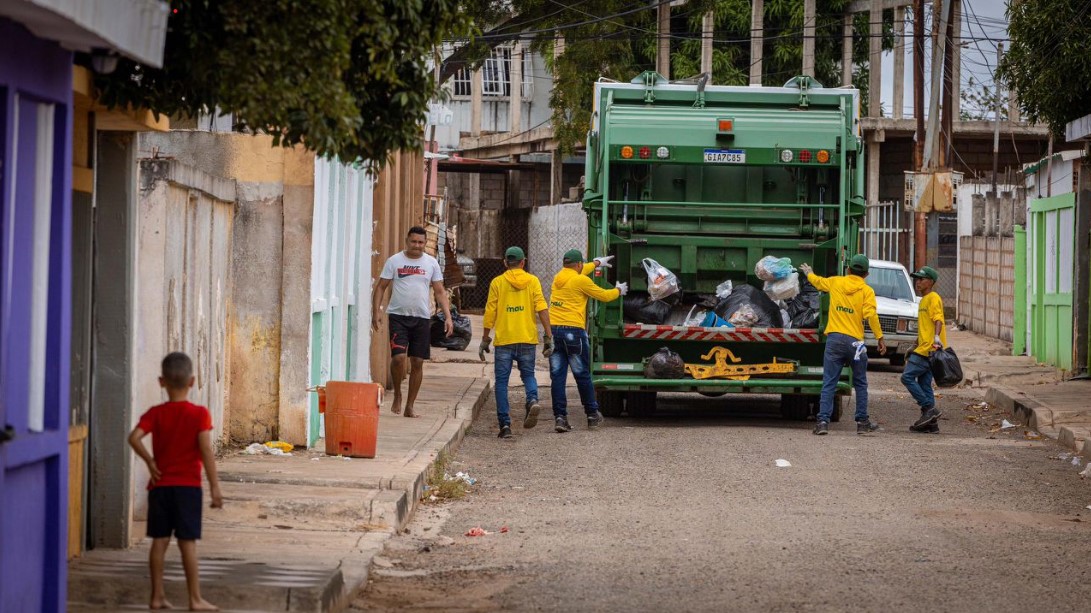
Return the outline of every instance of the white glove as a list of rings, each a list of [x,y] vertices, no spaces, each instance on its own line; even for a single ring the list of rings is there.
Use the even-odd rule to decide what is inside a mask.
[[[619,290],[620,296],[625,296],[628,291],[628,284],[625,282],[618,282],[615,287]]]
[[[610,268],[613,266],[609,263],[616,256],[608,255],[593,259],[597,267]]]
[[[800,264],[799,269],[800,271],[804,273],[804,275],[808,275],[812,273],[814,271],[813,270],[810,265],[806,264]]]

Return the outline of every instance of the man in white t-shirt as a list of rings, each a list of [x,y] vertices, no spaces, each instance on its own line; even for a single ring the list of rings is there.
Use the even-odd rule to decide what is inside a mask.
[[[398,414],[402,412],[401,384],[406,375],[408,355],[409,387],[404,416],[417,417],[414,405],[423,377],[423,362],[430,357],[430,328],[433,303],[429,294],[433,293],[445,316],[445,332],[448,337],[453,334],[453,324],[441,269],[436,259],[424,252],[426,234],[423,228],[415,226],[408,231],[405,250],[390,257],[386,262],[374,290],[372,328],[375,333],[379,330],[383,309],[388,312],[394,390],[393,413]],[[391,290],[388,306],[386,305],[388,286]]]

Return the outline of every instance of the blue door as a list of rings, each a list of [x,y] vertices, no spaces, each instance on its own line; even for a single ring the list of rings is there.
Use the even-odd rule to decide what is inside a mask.
[[[22,31],[0,26],[0,99],[0,385],[0,519],[0,611],[62,611],[65,603],[66,570],[68,383],[70,320],[70,142],[71,55]],[[19,46],[21,53],[8,53],[13,45]]]

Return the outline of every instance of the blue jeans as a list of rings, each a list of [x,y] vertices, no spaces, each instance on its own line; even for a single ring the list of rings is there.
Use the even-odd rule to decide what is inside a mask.
[[[929,359],[915,352],[911,352],[905,364],[901,380],[921,409],[926,410],[934,407],[935,403],[932,386],[933,378]]]
[[[535,353],[537,346],[533,344],[519,343],[501,346],[495,346],[495,360],[494,364],[495,388],[498,421],[500,426],[510,426],[510,406],[508,398],[508,385],[513,363],[517,364],[526,392],[526,398],[528,403],[538,400],[538,388],[535,376]]]
[[[584,329],[565,326],[552,326],[555,348],[550,360],[551,390],[553,412],[555,417],[567,416],[567,404],[566,389],[567,373],[570,368],[576,381],[579,395],[585,411],[589,416],[599,410],[591,377],[591,363],[589,339]]]
[[[852,344],[858,342],[854,337],[839,333],[833,333],[827,336],[823,365],[823,385],[820,398],[820,408],[817,420],[829,422],[832,415],[834,398],[842,369],[847,366],[851,368],[856,405],[855,418],[857,422],[866,421],[868,417],[867,350],[860,351]]]

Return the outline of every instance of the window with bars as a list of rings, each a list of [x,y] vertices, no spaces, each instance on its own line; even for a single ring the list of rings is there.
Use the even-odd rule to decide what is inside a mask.
[[[487,97],[507,97],[511,95],[511,77],[512,47],[499,47],[494,49],[492,55],[486,59],[481,68],[482,76],[482,96]],[[473,71],[469,68],[463,68],[456,73],[451,81],[452,95],[456,97],[470,97],[472,93],[472,85]],[[522,63],[522,80],[521,95],[523,99],[530,99],[533,95],[534,78],[532,73],[533,67],[532,54],[528,51],[524,51]]]

